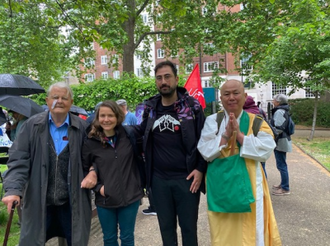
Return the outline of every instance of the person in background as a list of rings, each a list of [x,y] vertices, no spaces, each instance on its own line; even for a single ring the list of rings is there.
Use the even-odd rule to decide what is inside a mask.
[[[94,112],[86,119],[86,121],[89,125],[90,124],[92,123],[95,117],[95,114],[98,108],[101,104],[103,102],[100,102],[96,104]]]
[[[0,146],[3,147],[11,147],[12,143],[12,142],[9,137],[9,135],[7,135],[7,129],[6,129],[8,121],[9,121],[7,113],[7,111],[3,110],[1,106],[0,109]],[[10,130],[8,133],[9,134],[10,134]]]
[[[197,145],[204,122],[205,118],[202,108],[199,102],[188,94],[186,89],[178,86],[179,77],[177,75],[177,69],[175,64],[170,61],[165,61],[156,65],[155,70],[155,82],[159,93],[145,101],[145,108],[143,114],[143,120],[141,124],[132,126],[137,137],[143,137],[144,145],[143,143],[146,163],[147,188],[151,188],[154,203],[156,210],[162,238],[163,245],[178,245],[177,230],[177,220],[181,229],[182,241],[183,246],[198,246],[197,229],[198,212],[200,199],[200,191],[206,192],[203,180],[207,165],[200,154],[197,149]]]
[[[266,121],[266,116],[263,110],[261,109],[256,105],[254,100],[253,97],[249,96],[247,96],[243,108],[245,111],[249,113],[262,115],[262,116]],[[265,167],[265,162],[261,162],[266,178],[267,178],[267,173]]]
[[[6,127],[7,131],[6,132],[9,137],[10,137],[11,141],[14,141],[22,125],[27,119],[27,117],[23,115],[12,110],[9,110],[8,113],[12,113],[12,117],[14,120],[13,124],[12,124],[9,122],[8,121]]]
[[[263,121],[256,136],[253,134],[251,121],[255,119],[255,115],[247,113],[242,109],[245,102],[246,96],[243,83],[235,80],[229,80],[224,83],[221,88],[221,100],[224,110],[224,117],[218,128],[217,114],[213,114],[207,117],[203,128],[199,142],[197,147],[201,154],[209,163],[206,176],[207,188],[208,216],[211,235],[211,244],[214,246],[231,245],[280,246],[281,242],[275,218],[270,196],[267,182],[262,174],[260,162],[265,161],[271,156],[272,152],[276,145],[274,141],[271,128]],[[222,172],[225,165],[229,168],[236,163],[241,165],[235,165],[236,170],[241,166],[246,168],[246,182],[242,183],[244,177],[240,176],[240,183],[235,184],[237,187],[227,186],[225,180],[229,180],[236,177],[228,177],[227,172]],[[241,196],[246,196],[248,186],[250,186],[250,196],[247,201],[244,201],[244,209],[242,209],[241,197],[239,195],[236,200],[231,199],[239,186],[242,186],[243,192]],[[235,205],[237,210],[233,213],[233,209],[230,205]],[[216,186],[220,183],[221,187]],[[236,171],[233,175],[237,175]]]
[[[88,138],[85,140],[82,152],[83,165],[86,173],[91,172],[97,172],[97,184],[94,189],[96,195],[95,202],[103,234],[104,246],[118,245],[118,237],[117,232],[119,227],[121,245],[130,246],[134,246],[134,231],[137,213],[140,201],[144,195],[139,169],[144,169],[144,163],[139,160],[135,137],[130,129],[121,125],[125,117],[124,113],[114,101],[105,101],[101,103],[96,111],[96,117],[88,131]],[[82,187],[87,188],[94,188],[89,185],[89,180],[83,180]]]
[[[125,119],[122,124],[125,125],[137,125],[137,117],[127,109],[127,104],[126,100],[122,99],[118,100],[116,102],[120,107],[123,111],[125,115]]]
[[[288,115],[289,110],[288,99],[286,95],[282,94],[277,94],[279,95],[274,96],[273,101],[274,108],[272,110],[272,114],[271,125],[275,127],[279,134],[276,140],[276,147],[274,151],[276,161],[276,165],[281,177],[281,183],[277,185],[273,185],[273,190],[272,194],[277,196],[288,195],[290,194],[289,177],[288,169],[286,159],[286,153],[292,151],[292,144],[290,135],[287,132],[288,122],[288,118],[285,116]]]
[[[92,211],[91,205],[90,190],[81,188],[81,182],[84,178],[81,157],[81,150],[85,134],[86,122],[68,111],[73,103],[73,93],[69,85],[63,82],[59,82],[50,86],[48,90],[46,100],[49,110],[31,117],[23,124],[9,152],[8,169],[3,182],[5,195],[2,200],[7,207],[9,213],[14,201],[18,201],[19,206],[24,192],[24,203],[22,207],[22,217],[19,246],[43,246],[52,237],[57,237],[65,238],[68,246],[88,246]]]

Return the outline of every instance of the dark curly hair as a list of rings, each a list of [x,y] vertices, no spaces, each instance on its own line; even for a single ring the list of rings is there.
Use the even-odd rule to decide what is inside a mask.
[[[121,125],[125,118],[125,114],[122,109],[118,106],[116,102],[111,100],[106,100],[101,103],[96,111],[94,120],[93,121],[91,125],[91,130],[88,135],[89,138],[95,137],[100,139],[103,145],[106,141],[105,139],[106,137],[100,124],[99,119],[99,111],[101,107],[107,107],[111,109],[114,113],[117,119],[117,124],[116,128],[119,125]]]

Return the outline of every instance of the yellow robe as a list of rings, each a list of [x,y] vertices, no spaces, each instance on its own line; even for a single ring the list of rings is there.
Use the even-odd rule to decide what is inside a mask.
[[[251,204],[252,213],[221,213],[208,211],[208,215],[210,227],[212,246],[252,246],[256,245],[256,202]],[[264,238],[264,246],[280,246],[281,242],[276,221],[275,218],[270,196],[268,185],[262,168],[260,162],[250,159],[245,158],[247,168],[251,182],[254,197],[256,198],[256,164],[261,168],[262,176],[263,198]],[[221,150],[221,156],[218,158],[229,156],[232,138],[230,140],[227,147]],[[259,131],[263,131],[272,135],[271,131],[266,122],[263,123]],[[250,121],[248,135],[252,134],[252,126],[254,115],[249,113]],[[236,144],[235,153],[238,153],[239,150]]]

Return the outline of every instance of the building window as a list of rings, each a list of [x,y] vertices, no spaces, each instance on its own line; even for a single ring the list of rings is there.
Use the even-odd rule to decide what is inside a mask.
[[[136,75],[139,77],[143,77],[144,76],[142,68],[137,68],[136,71]]]
[[[315,96],[310,88],[311,87],[306,87],[305,89],[304,87],[305,93],[305,97],[308,98],[315,98]]]
[[[212,72],[219,67],[219,63],[217,62],[205,62],[204,65],[204,72]]]
[[[93,67],[95,64],[95,60],[91,58],[86,58],[84,64],[85,67]]]
[[[203,87],[205,88],[210,87],[210,81],[209,80],[205,80],[203,81],[204,83],[203,82],[204,86]]]
[[[143,14],[141,15],[143,23],[148,23],[148,15],[147,14]]]
[[[120,77],[120,71],[117,70],[113,72],[113,78],[115,79],[119,79]]]
[[[114,54],[112,57],[112,64],[118,64],[119,60],[119,58],[118,54]]]
[[[161,34],[157,34],[157,41],[160,41],[161,39]]]
[[[89,74],[85,74],[85,81],[87,82],[91,82],[95,80],[95,74],[87,73]]]
[[[240,62],[241,64],[241,75],[244,76],[249,75],[249,73],[253,70],[253,66],[249,64],[249,61],[252,56],[251,54],[246,55],[242,54],[242,58]]]
[[[276,83],[272,83],[272,99],[275,95],[279,94],[283,94],[286,95],[286,87],[285,87],[278,85],[274,84]]]
[[[108,72],[102,72],[101,77],[102,75],[102,79],[108,79]]]
[[[107,56],[105,55],[103,56],[101,56],[101,65],[106,65],[108,63],[107,58]]]
[[[164,50],[162,49],[157,49],[157,58],[164,58]]]

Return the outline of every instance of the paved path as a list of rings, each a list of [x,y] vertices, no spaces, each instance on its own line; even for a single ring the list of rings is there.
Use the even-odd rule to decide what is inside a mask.
[[[295,146],[293,152],[288,154],[288,160],[290,179],[291,194],[287,196],[272,196],[273,205],[283,245],[284,246],[330,246],[330,173],[327,171],[315,161]],[[158,246],[162,245],[156,216],[145,216],[140,211],[148,206],[148,201],[144,198],[144,204],[140,206],[137,218],[135,234],[136,246]],[[210,246],[209,231],[206,210],[206,200],[203,194],[201,200],[198,226],[199,246]],[[266,162],[266,168],[268,175],[268,182],[270,187],[274,184],[278,184],[280,180],[279,172],[277,171],[274,156],[273,156]],[[97,217],[94,217],[93,222],[89,246],[99,246],[103,245],[101,229]],[[300,136],[309,135],[310,131],[305,131],[295,133]],[[329,132],[322,132],[321,135],[329,134]],[[56,244],[47,244],[51,246]],[[180,229],[177,233],[180,234]],[[180,240],[179,245],[182,245]]]

